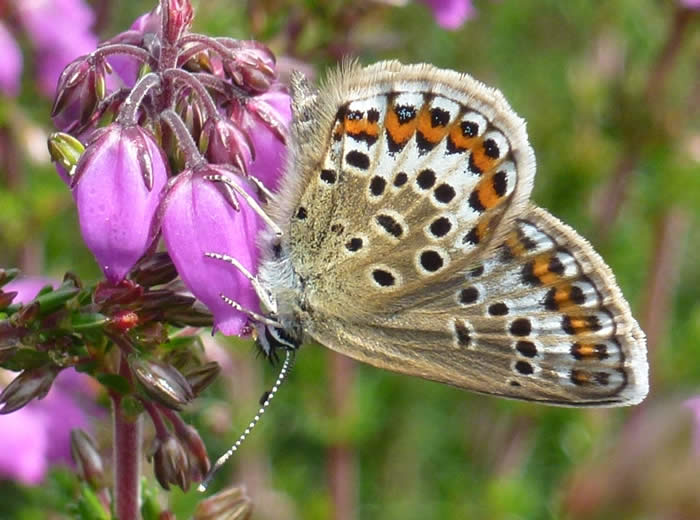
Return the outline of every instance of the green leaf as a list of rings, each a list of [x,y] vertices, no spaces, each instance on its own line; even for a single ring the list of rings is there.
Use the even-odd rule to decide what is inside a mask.
[[[13,356],[5,362],[2,367],[12,371],[17,371],[39,367],[49,363],[50,359],[47,352],[42,352],[29,348],[22,348],[16,351]]]
[[[101,373],[96,376],[96,379],[109,390],[113,390],[122,395],[128,394],[131,390],[131,386],[128,380],[121,375],[109,373]]]
[[[142,499],[141,514],[143,520],[159,520],[159,516],[161,512],[161,508],[157,500],[158,492],[146,478],[142,478],[141,483],[141,495]]]
[[[111,516],[103,507],[99,499],[92,489],[87,484],[83,484],[81,488],[81,494],[78,500],[76,511],[77,517],[81,520],[110,520]]]
[[[84,331],[84,330],[99,329],[107,323],[108,319],[105,315],[98,313],[79,313],[71,316],[71,326],[73,330]]]

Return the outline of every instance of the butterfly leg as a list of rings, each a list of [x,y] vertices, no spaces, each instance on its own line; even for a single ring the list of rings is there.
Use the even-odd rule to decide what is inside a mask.
[[[283,233],[279,227],[262,208],[255,199],[236,183],[225,176],[221,175],[208,175],[203,178],[213,182],[221,182],[225,184],[245,200],[245,201],[263,220],[275,233],[279,238]]]
[[[258,279],[236,259],[228,255],[208,252],[204,256],[227,262],[239,271],[251,284],[261,302],[264,309],[271,315],[276,315],[277,311],[277,305],[270,292],[264,288]],[[247,312],[241,308],[240,310],[250,316],[252,311]],[[236,303],[239,307],[240,305]]]

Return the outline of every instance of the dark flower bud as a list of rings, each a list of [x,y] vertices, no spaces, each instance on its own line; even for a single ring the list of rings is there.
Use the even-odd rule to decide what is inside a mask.
[[[130,363],[133,372],[146,394],[156,402],[171,409],[180,410],[191,401],[194,397],[191,387],[183,375],[171,365],[152,361],[148,361],[132,356]]]
[[[105,95],[105,76],[109,67],[104,60],[83,56],[70,63],[63,71],[59,79],[51,115],[57,128],[66,132],[73,132],[89,122],[99,102]]]
[[[46,366],[40,368],[24,371],[14,379],[10,383],[0,394],[0,403],[3,407],[0,410],[0,414],[8,414],[21,408],[34,399],[42,399],[49,391],[54,380],[60,369],[54,366]]]
[[[210,163],[217,164],[226,164],[235,166],[240,172],[247,172],[248,168],[254,157],[253,147],[248,134],[232,121],[219,117],[207,119],[204,125],[200,140],[200,148]]]
[[[175,437],[169,435],[165,440],[156,439],[152,457],[154,473],[161,487],[166,490],[170,490],[170,484],[174,484],[180,487],[183,491],[187,491],[190,485],[189,474],[189,463],[186,452],[179,442]]]
[[[138,284],[145,287],[149,287],[166,284],[174,280],[177,276],[177,271],[170,257],[167,252],[159,252],[149,256],[139,263],[131,272],[131,279]]]
[[[194,368],[186,372],[185,376],[189,383],[195,395],[198,395],[214,381],[221,371],[221,367],[216,361],[211,361]]]
[[[10,305],[17,294],[17,292],[16,291],[6,292],[0,291],[0,310],[5,308]]]
[[[200,482],[209,471],[210,467],[210,462],[206,451],[206,447],[197,430],[193,427],[189,425],[184,424],[176,429],[176,435],[186,448],[191,456],[190,460],[191,468],[191,473],[193,480]],[[194,457],[194,465],[192,459]]]
[[[143,288],[135,284],[129,280],[123,280],[115,285],[109,282],[102,281],[96,286],[93,297],[94,302],[99,305],[131,304],[142,299],[143,295]]]
[[[72,458],[76,465],[80,478],[86,482],[95,490],[99,490],[105,487],[105,478],[103,461],[91,436],[83,430],[77,429],[73,429],[70,434],[71,444],[71,452]]]
[[[189,0],[167,0],[165,3],[167,11],[167,23],[164,29],[165,31],[164,38],[170,42],[173,43],[184,34],[188,31],[191,26],[193,17],[193,9]]]
[[[245,486],[228,488],[200,502],[195,510],[193,520],[248,520],[252,517],[253,505],[251,500],[247,495]]]
[[[40,304],[35,301],[33,302],[22,306],[22,307],[16,314],[12,316],[12,321],[14,325],[19,326],[23,326],[28,324],[35,320],[39,316],[40,308]]]
[[[10,269],[6,269],[0,268],[0,286],[4,286],[6,284],[10,282],[18,276],[19,270],[14,268]]]

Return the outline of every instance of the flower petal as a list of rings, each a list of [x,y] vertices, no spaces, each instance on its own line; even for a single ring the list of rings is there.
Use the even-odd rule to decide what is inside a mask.
[[[187,171],[182,173],[166,197],[161,224],[164,239],[171,257],[183,281],[196,297],[202,301],[214,315],[216,328],[228,336],[241,334],[247,319],[246,315],[233,309],[220,298],[222,293],[248,309],[259,312],[259,301],[249,281],[231,265],[223,261],[204,256],[209,252],[231,255],[251,272],[256,273],[259,254],[255,238],[262,225],[260,217],[239,197],[240,211],[236,211],[222,194],[214,182],[204,179],[200,172]],[[256,194],[244,181],[224,170],[213,166],[203,173],[225,175],[247,192],[252,198]]]

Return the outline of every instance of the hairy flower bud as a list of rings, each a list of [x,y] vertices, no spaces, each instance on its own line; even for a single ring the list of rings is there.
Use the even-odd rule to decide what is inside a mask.
[[[77,467],[78,473],[81,479],[88,483],[93,489],[99,490],[105,487],[105,478],[104,467],[101,456],[98,451],[94,441],[90,435],[81,429],[75,429],[70,432],[71,454],[72,458]]]
[[[167,11],[167,23],[164,29],[165,33],[164,38],[172,43],[188,31],[191,26],[193,18],[193,9],[189,0],[167,0],[165,3]]]
[[[207,120],[203,127],[200,142],[200,148],[210,163],[219,164],[229,164],[235,166],[240,172],[248,172],[248,166],[253,159],[253,146],[247,133],[231,121],[220,117],[215,117]]]
[[[223,167],[209,166],[196,171],[188,170],[180,174],[166,196],[163,204],[162,233],[169,253],[183,281],[196,297],[210,309],[215,319],[215,327],[228,335],[241,334],[248,318],[245,314],[234,309],[221,298],[222,293],[248,309],[259,312],[259,303],[256,294],[247,278],[231,265],[223,261],[205,255],[211,252],[225,254],[235,258],[244,267],[251,272],[256,272],[259,254],[256,242],[257,235],[263,224],[260,216],[227,182],[232,184],[252,201],[256,201],[255,193],[245,180]],[[210,180],[219,175],[223,181]]]
[[[251,518],[253,507],[252,501],[247,495],[245,487],[230,487],[200,502],[195,510],[193,520],[248,520]]]
[[[0,414],[7,414],[12,412],[21,408],[34,399],[42,399],[49,391],[54,380],[60,369],[54,366],[47,366],[39,368],[24,371],[11,382],[0,394],[0,405],[3,405]]]
[[[129,362],[134,374],[147,395],[159,404],[175,410],[180,410],[195,397],[188,382],[182,374],[172,366],[168,364],[144,360],[137,357],[131,357]]]
[[[153,137],[142,127],[113,124],[108,127],[89,145],[79,161],[73,180],[73,194],[77,206],[82,235],[88,247],[96,258],[107,279],[114,283],[121,281],[151,245],[157,234],[156,214],[168,176],[165,160]]]

